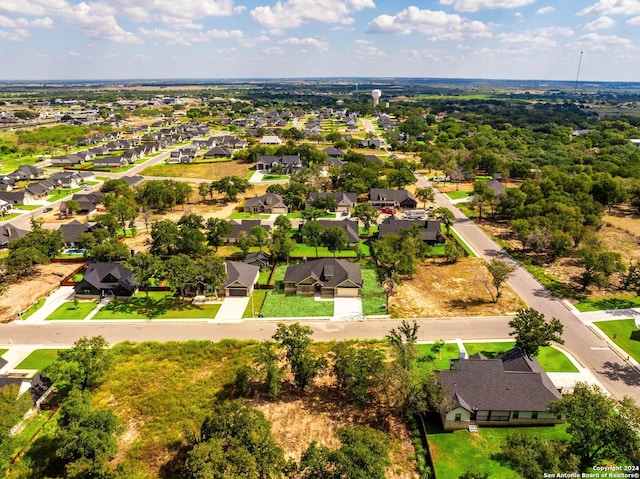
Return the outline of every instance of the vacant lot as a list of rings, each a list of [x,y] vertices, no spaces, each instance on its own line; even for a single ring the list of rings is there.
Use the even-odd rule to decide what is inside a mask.
[[[209,163],[183,164],[170,164],[166,165],[162,164],[149,167],[143,170],[142,174],[146,176],[182,177],[186,178],[207,179],[215,180],[227,176],[237,176],[245,178],[250,169],[251,164],[243,164],[236,161],[229,162]]]
[[[443,317],[480,315],[484,316],[505,315],[524,305],[509,287],[504,287],[502,297],[498,303],[492,303],[490,295],[480,280],[487,274],[481,260],[476,258],[466,258],[455,264],[447,264],[439,260],[429,260],[419,267],[418,271],[412,278],[403,280],[390,299],[389,310],[392,317]]]

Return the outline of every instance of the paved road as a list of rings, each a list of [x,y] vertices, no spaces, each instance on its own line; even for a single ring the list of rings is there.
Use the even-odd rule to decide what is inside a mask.
[[[508,282],[509,286],[530,306],[542,313],[548,318],[555,317],[561,320],[564,326],[564,335],[565,345],[582,364],[589,369],[610,393],[619,398],[628,395],[640,402],[640,373],[623,358],[610,348],[608,344],[597,335],[524,269],[519,265],[476,225],[454,206],[447,196],[437,192],[436,199],[439,204],[450,208],[456,216],[455,229],[484,259],[498,258],[512,265],[516,269]],[[423,177],[418,175],[418,186],[422,187],[429,184]],[[459,334],[467,338],[466,331]]]
[[[0,348],[14,344],[29,345],[67,346],[82,337],[102,335],[112,344],[126,340],[137,341],[153,340],[160,341],[199,339],[208,339],[215,341],[225,338],[252,339],[261,340],[270,338],[276,330],[277,322],[271,321],[247,321],[240,323],[219,323],[171,321],[155,321],[147,322],[130,322],[120,321],[100,322],[96,321],[72,322],[22,323],[16,322],[0,325]],[[475,317],[471,318],[417,319],[420,326],[419,340],[434,340],[438,339],[451,340],[458,338],[488,339],[508,337],[507,317]],[[400,320],[368,320],[361,322],[327,321],[310,321],[301,323],[311,327],[314,332],[313,336],[315,340],[367,339],[382,338],[393,328],[399,324]]]

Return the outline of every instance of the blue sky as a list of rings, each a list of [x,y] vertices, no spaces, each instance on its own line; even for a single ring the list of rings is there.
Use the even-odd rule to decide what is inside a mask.
[[[58,79],[312,77],[350,76],[532,79],[575,80],[581,50],[583,54],[580,81],[640,81],[640,0],[268,0],[0,0],[0,79]]]

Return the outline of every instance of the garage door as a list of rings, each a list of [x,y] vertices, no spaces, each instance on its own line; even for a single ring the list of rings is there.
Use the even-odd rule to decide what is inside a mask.
[[[247,292],[246,288],[228,288],[229,294],[229,296],[242,296],[246,297],[247,296]]]

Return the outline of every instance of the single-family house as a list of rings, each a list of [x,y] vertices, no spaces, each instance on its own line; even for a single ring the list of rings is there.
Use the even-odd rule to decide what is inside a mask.
[[[437,371],[440,383],[450,400],[450,404],[439,412],[445,430],[465,429],[472,425],[500,426],[556,424],[564,419],[548,410],[549,404],[562,396],[535,358],[529,357],[519,349],[513,349],[493,359],[488,359],[479,353],[466,359],[452,360],[450,370]]]
[[[26,191],[32,196],[34,200],[46,199],[53,188],[40,182],[38,183],[33,183],[29,184],[25,187],[25,191]]]
[[[114,156],[112,157],[106,157],[101,159],[97,159],[93,161],[93,166],[97,168],[118,168],[126,166],[130,163],[122,156]]]
[[[204,154],[204,158],[227,158],[232,156],[232,152],[229,148],[217,146],[210,149]]]
[[[128,185],[131,188],[139,185],[144,181],[144,177],[139,175],[135,175],[137,176],[122,176],[120,179],[124,180]]]
[[[0,227],[0,248],[6,248],[11,241],[18,239],[26,235],[29,231],[18,228],[11,224],[2,224]]]
[[[249,253],[245,258],[244,263],[249,264],[256,266],[261,270],[265,269],[269,265],[270,259],[270,255],[263,251],[256,251],[258,252]]]
[[[332,146],[333,147],[328,147],[322,150],[329,158],[342,158],[346,155],[345,152],[338,148],[336,148]]]
[[[281,167],[284,172],[289,174],[300,170],[304,166],[305,166],[299,154],[297,155],[285,155],[281,156],[263,155],[258,156],[256,164],[256,170],[263,172],[270,172],[273,168],[277,166]]]
[[[75,287],[75,293],[77,297],[85,299],[92,299],[112,295],[122,297],[131,297],[137,289],[134,273],[120,264],[115,262],[99,262],[97,263],[90,263],[83,278]]]
[[[240,238],[250,236],[251,229],[256,226],[262,227],[264,229],[269,233],[271,229],[271,226],[263,223],[260,219],[255,220],[251,219],[246,219],[242,220],[230,220],[229,223],[231,224],[232,228],[229,234],[222,237],[225,244],[236,244]]]
[[[285,293],[307,296],[317,295],[335,297],[355,297],[360,296],[363,282],[360,268],[358,264],[332,258],[320,258],[318,259],[287,267],[283,281]]]
[[[312,192],[307,195],[306,204],[307,208],[314,200],[321,198],[325,198],[330,195],[335,199],[337,207],[333,211],[347,217],[350,213],[352,208],[354,208],[357,202],[357,193],[348,193],[335,191],[330,193],[320,192]]]
[[[69,248],[75,248],[79,245],[80,239],[80,235],[84,233],[90,233],[95,228],[95,223],[85,223],[75,220],[69,223],[63,224],[59,228],[62,233],[63,238],[65,242],[65,246]]]
[[[236,261],[226,260],[225,265],[226,274],[224,284],[218,291],[218,294],[225,296],[242,297],[248,297],[253,293],[254,287],[258,280],[260,268],[254,265]],[[197,276],[194,281],[187,282],[184,286],[182,292],[184,296],[204,296],[214,293],[213,287],[201,276]]]
[[[500,196],[500,195],[504,194],[505,190],[506,190],[506,186],[498,180],[494,179],[487,182],[486,186],[494,192],[496,196]]]
[[[404,189],[400,189],[396,190],[392,189],[374,188],[370,188],[369,201],[374,208],[390,207],[396,209],[415,209],[417,205],[417,202],[413,195],[408,191]]]
[[[266,194],[247,199],[244,204],[244,212],[248,213],[275,214],[288,214],[288,208],[281,196],[273,193],[266,193]]]
[[[338,227],[342,229],[346,233],[349,245],[354,245],[359,243],[360,239],[358,226],[358,221],[346,218],[340,221],[324,219],[319,219],[318,222],[326,229],[334,227]]]
[[[45,173],[43,169],[32,165],[23,165],[18,167],[15,171],[9,174],[9,176],[13,176],[20,180],[33,180],[42,179],[45,177]]]
[[[377,236],[379,239],[391,234],[401,234],[402,230],[410,229],[416,226],[420,227],[420,236],[423,241],[431,245],[444,242],[445,238],[441,231],[441,222],[437,220],[411,219],[400,219],[394,215],[390,215],[381,222],[378,226],[378,231]]]
[[[94,212],[97,208],[97,204],[104,202],[104,194],[100,192],[92,192],[90,193],[78,193],[73,195],[71,199],[78,202],[80,208],[80,212],[85,214],[89,214]],[[60,207],[60,211],[66,214],[66,202],[61,202]]]
[[[278,145],[282,144],[282,141],[278,136],[274,135],[264,135],[260,141],[261,144],[274,145]]]
[[[6,201],[12,205],[29,205],[34,203],[35,199],[31,193],[25,189],[20,191],[16,191],[0,192],[0,199]]]

